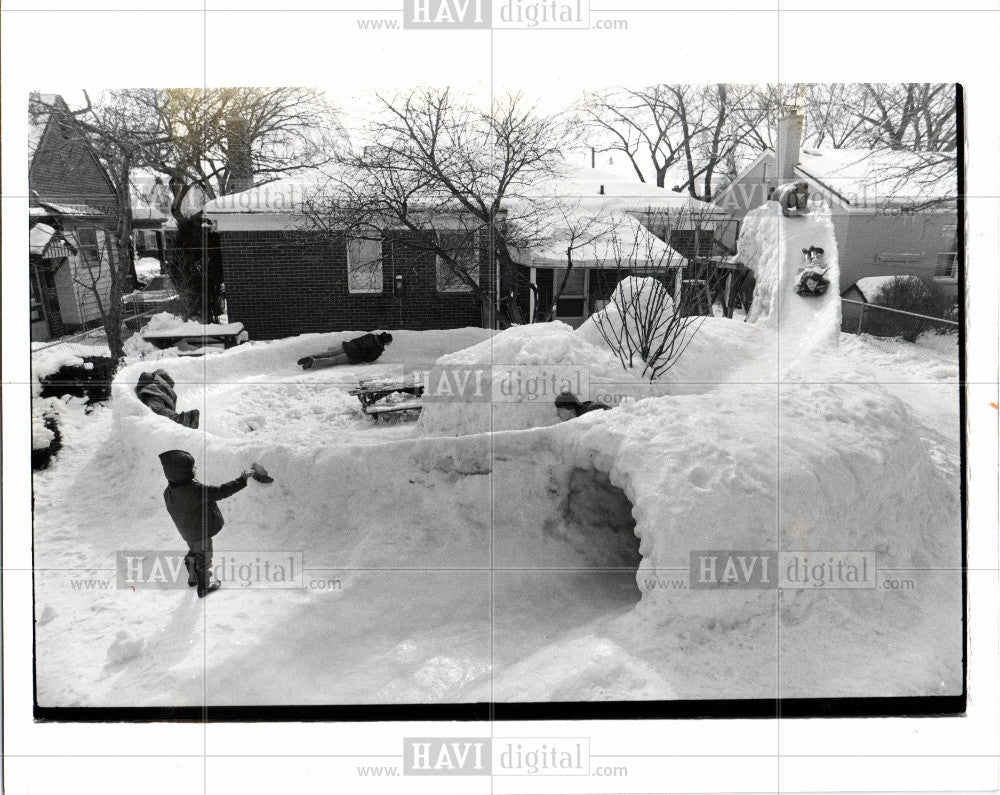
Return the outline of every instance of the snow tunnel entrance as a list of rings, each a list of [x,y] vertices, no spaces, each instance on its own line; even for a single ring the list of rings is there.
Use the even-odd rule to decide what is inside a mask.
[[[567,528],[579,541],[583,542],[587,557],[597,566],[610,569],[616,568],[630,571],[633,578],[641,560],[639,540],[635,534],[635,520],[632,513],[632,503],[620,488],[612,484],[608,475],[596,469],[574,468],[569,475],[567,494],[563,506],[563,513]],[[639,591],[636,585],[634,601],[638,601]]]
[[[641,558],[630,499],[605,474],[593,468],[575,468],[569,471],[556,469],[553,480],[530,487],[521,472],[518,487],[501,488],[498,495],[505,519],[497,538],[498,571],[494,575],[494,665],[499,669],[544,648],[558,649],[565,643],[602,629],[607,622],[631,611],[642,597],[635,578]]]

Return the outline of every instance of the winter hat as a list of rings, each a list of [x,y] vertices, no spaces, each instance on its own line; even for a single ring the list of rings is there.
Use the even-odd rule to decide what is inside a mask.
[[[194,475],[193,471],[195,463],[194,457],[188,452],[181,450],[169,450],[159,455],[164,474],[170,484],[181,484],[192,480]]]
[[[555,403],[556,409],[570,409],[575,411],[578,410],[581,404],[577,398],[572,393],[564,392],[558,395],[555,399]]]

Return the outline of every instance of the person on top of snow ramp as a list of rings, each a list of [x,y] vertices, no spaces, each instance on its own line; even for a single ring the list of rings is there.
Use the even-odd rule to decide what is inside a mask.
[[[591,412],[610,409],[611,407],[603,403],[595,401],[587,401],[581,402],[576,396],[569,392],[564,392],[556,397],[555,404],[557,415],[561,421],[567,421]]]
[[[807,182],[800,181],[776,186],[769,193],[769,199],[778,202],[785,217],[795,217],[807,214],[809,197]]]
[[[168,485],[163,494],[166,507],[180,534],[190,549],[183,560],[188,573],[188,586],[197,586],[197,596],[201,598],[221,587],[221,582],[209,580],[212,557],[212,538],[219,533],[225,523],[216,501],[232,496],[247,486],[248,477],[265,483],[274,481],[262,467],[255,463],[235,479],[220,486],[205,486],[195,479],[195,458],[184,450],[169,450],[159,456]]]
[[[802,250],[806,264],[798,275],[794,284],[794,290],[798,295],[809,296],[820,296],[826,293],[830,283],[825,274],[830,267],[824,263],[824,249],[816,246],[811,246]]]
[[[386,332],[376,334],[370,333],[331,347],[326,353],[302,358],[296,362],[304,369],[317,369],[346,364],[357,364],[374,362],[381,356],[385,349],[393,340],[392,335]]]

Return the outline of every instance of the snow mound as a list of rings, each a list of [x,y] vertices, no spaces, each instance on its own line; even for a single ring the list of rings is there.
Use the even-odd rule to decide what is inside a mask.
[[[562,321],[513,327],[497,334],[489,340],[439,359],[425,379],[424,406],[418,425],[422,434],[457,436],[504,430],[522,430],[556,423],[555,396],[569,390],[582,401],[595,400],[614,406],[630,398],[637,399],[650,395],[650,386],[624,367],[606,347],[592,344]]]
[[[612,339],[628,339],[648,350],[655,350],[663,342],[669,322],[674,312],[674,301],[663,284],[655,278],[629,276],[616,286],[606,307],[595,313],[583,323],[577,331],[578,335],[595,345],[607,347],[608,343],[601,331],[602,327]],[[638,358],[632,364],[642,365]]]

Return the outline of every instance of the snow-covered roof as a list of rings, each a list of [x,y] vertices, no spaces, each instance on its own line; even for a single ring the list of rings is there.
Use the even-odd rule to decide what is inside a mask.
[[[573,264],[578,267],[599,268],[631,267],[645,263],[653,265],[683,265],[685,261],[682,256],[650,232],[633,216],[621,210],[615,210],[597,217],[582,211],[554,216],[547,225],[551,232],[542,239],[518,251],[518,259],[529,266],[566,266],[571,248]]]
[[[718,215],[723,213],[719,207],[678,192],[640,181],[634,171],[630,176],[622,174],[620,170],[612,171],[591,168],[568,162],[559,167],[557,178],[543,182],[532,191],[542,194],[551,192],[553,196],[587,200],[593,205],[609,206],[629,212],[643,212],[651,209],[677,213],[705,214]]]
[[[133,222],[164,222],[170,217],[169,206],[171,197],[169,189],[161,176],[153,172],[135,171],[130,176],[130,189],[133,218]]]
[[[859,149],[803,148],[796,169],[802,176],[810,177],[852,206],[910,205],[952,199],[957,195],[956,160],[937,153],[891,150],[865,150]]]
[[[940,153],[894,150],[803,148],[794,174],[805,181],[815,190],[827,196],[837,205],[848,210],[884,207],[910,207],[944,203],[957,197],[957,172],[955,159]],[[764,160],[775,161],[775,151],[769,148],[762,151],[741,173],[739,177],[716,194],[714,201],[722,206],[729,206],[732,190]]]
[[[635,183],[643,187],[655,187],[655,183],[648,182],[653,177],[651,163],[646,164],[642,158],[637,158],[647,182],[642,183],[631,160],[624,152],[611,150],[592,152],[590,148],[585,149],[575,149],[565,153],[566,163],[571,166],[599,173],[609,180],[625,183]],[[689,178],[686,163],[678,162],[667,169],[664,178],[664,189],[655,189],[684,197],[687,193],[676,190],[680,186],[686,184]],[[713,194],[724,182],[724,176],[717,173],[713,181]],[[702,184],[705,180],[703,175],[697,181]]]

